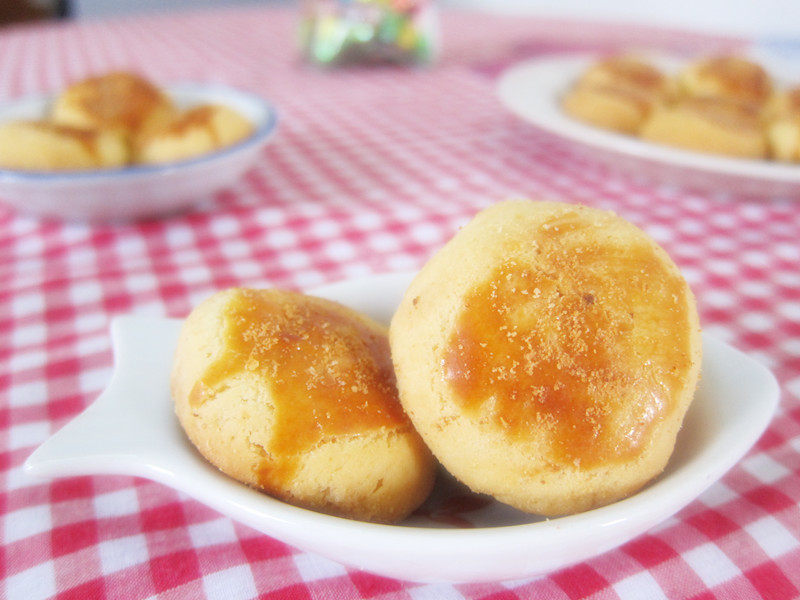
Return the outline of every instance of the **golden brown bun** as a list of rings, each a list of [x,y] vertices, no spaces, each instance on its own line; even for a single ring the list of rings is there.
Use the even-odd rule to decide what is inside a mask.
[[[678,431],[695,390],[701,358],[699,323],[692,293],[675,265],[661,248],[643,232],[612,213],[584,207],[548,202],[503,202],[480,213],[425,265],[408,289],[391,323],[390,340],[401,401],[422,437],[447,470],[476,492],[486,493],[522,510],[545,515],[567,514],[603,505],[631,494],[662,471],[672,453]]]
[[[118,131],[132,141],[151,130],[162,126],[173,117],[176,110],[171,101],[159,88],[140,76],[125,72],[115,72],[101,76],[90,78],[71,85],[56,99],[52,110],[51,119],[58,123],[75,127]]]
[[[800,162],[800,87],[796,87],[777,94],[772,99],[769,109],[770,120],[766,130],[770,148],[770,154],[774,159],[785,162]]]
[[[337,303],[292,292],[273,290],[232,289],[216,294],[198,306],[185,321],[177,346],[171,384],[177,415],[189,439],[210,462],[231,477],[294,504],[350,518],[387,522],[400,521],[425,500],[433,485],[435,461],[411,425],[398,401],[385,327]]]
[[[611,87],[587,86],[578,86],[569,92],[564,98],[563,107],[566,112],[577,119],[601,128],[629,134],[637,134],[652,108],[652,104],[638,93]]]
[[[702,152],[749,158],[765,158],[767,151],[766,139],[758,112],[746,105],[721,99],[705,98],[684,99],[670,106],[659,107],[647,121],[640,132],[643,139],[663,144]]]
[[[768,106],[768,114],[769,118],[800,116],[800,86],[778,91],[770,98]]]
[[[660,71],[650,64],[628,57],[613,57],[593,65],[584,73],[576,84],[564,97],[563,108],[569,114],[578,119],[602,128],[630,134],[637,133],[644,121],[655,107],[668,99],[670,92],[670,85],[668,80]]]
[[[723,56],[704,59],[691,65],[678,75],[678,85],[682,94],[691,98],[710,98],[742,103],[757,110],[762,110],[771,96],[773,87],[769,76],[762,66],[740,57]]]
[[[628,56],[618,56],[605,59],[591,66],[581,77],[580,83],[586,85],[605,86],[651,94],[654,100],[664,100],[671,94],[671,85],[667,77],[655,66],[643,60]]]
[[[123,166],[128,160],[128,148],[123,137],[112,131],[91,131],[59,125],[43,121],[14,121],[0,124],[0,167],[9,169],[30,170],[82,170],[98,168]]]
[[[135,150],[137,161],[143,163],[164,163],[187,159],[215,151],[244,139],[252,134],[253,127],[250,122],[233,109],[219,105],[203,105],[188,110],[160,129],[153,131],[142,139]]]
[[[771,123],[768,127],[768,136],[770,148],[770,155],[776,160],[783,162],[800,162],[800,117],[782,118]]]

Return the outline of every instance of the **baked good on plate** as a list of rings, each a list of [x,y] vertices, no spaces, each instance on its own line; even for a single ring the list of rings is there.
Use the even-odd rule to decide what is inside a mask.
[[[718,56],[695,61],[678,74],[677,81],[681,95],[692,98],[710,98],[740,103],[758,111],[765,107],[773,92],[773,85],[767,71],[760,65],[743,57],[731,56]]]
[[[655,107],[670,97],[670,82],[656,67],[646,62],[628,56],[618,56],[606,59],[592,65],[579,79],[563,100],[563,108],[569,114],[578,119],[603,128],[631,134],[637,133],[643,122]]]
[[[434,460],[403,411],[398,399],[385,327],[335,302],[287,291],[236,289],[219,292],[193,310],[182,327],[170,381],[177,415],[189,439],[209,462],[231,477],[288,502],[337,515],[360,519],[387,522],[400,521],[425,500],[434,482]]]
[[[669,256],[641,230],[610,212],[555,202],[508,201],[481,212],[429,261],[410,285],[390,325],[390,341],[401,401],[418,431],[446,469],[476,492],[486,493],[521,510],[544,515],[564,515],[600,506],[630,495],[662,471],[673,450],[677,434],[696,387],[701,357],[699,321],[692,292]]]
[[[776,94],[770,104],[769,112],[770,116],[767,131],[770,154],[774,159],[785,162],[800,162],[800,87],[795,87]]]
[[[127,161],[129,156],[128,145],[121,135],[112,131],[94,131],[60,125],[45,121],[29,121],[19,120],[0,123],[0,168],[20,170],[49,171],[80,170],[123,166]]]
[[[657,108],[643,126],[640,132],[642,139],[667,145],[707,153],[757,159],[767,157],[767,141],[763,125],[758,111],[748,105],[723,99],[722,98],[691,98],[680,100],[674,104]]]

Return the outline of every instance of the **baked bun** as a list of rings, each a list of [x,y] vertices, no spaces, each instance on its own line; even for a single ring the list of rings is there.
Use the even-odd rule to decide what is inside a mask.
[[[800,162],[800,86],[776,94],[770,104],[770,121],[767,128],[767,133],[770,151],[770,155],[777,160],[787,162]]]
[[[711,98],[744,104],[759,111],[763,109],[770,98],[773,88],[769,75],[761,65],[739,57],[723,56],[709,58],[695,62],[679,74],[677,79],[680,92],[689,98]]]
[[[446,469],[469,487],[525,511],[550,516],[572,513],[603,505],[629,495],[662,471],[673,450],[676,436],[695,389],[701,357],[699,322],[692,293],[672,260],[647,234],[610,212],[553,202],[509,201],[481,212],[430,260],[412,282],[391,322],[390,340],[401,401],[420,434]]]
[[[12,121],[0,124],[0,167],[9,169],[30,170],[83,170],[104,167],[115,167],[124,165],[128,159],[128,147],[123,137],[112,131],[93,131],[58,125],[44,121]]]
[[[646,61],[630,56],[613,56],[600,61],[590,67],[582,76],[580,82],[586,85],[609,86],[617,88],[643,92],[656,96],[660,99],[665,99],[670,92],[671,87],[668,79],[658,68]]]
[[[150,130],[159,128],[173,118],[176,109],[168,96],[152,83],[137,75],[125,72],[115,72],[101,76],[90,78],[71,85],[55,100],[50,117],[54,122],[70,126],[91,129],[113,130],[122,134],[133,144],[138,136],[145,134]]]
[[[745,158],[764,158],[767,153],[767,145],[764,131],[758,112],[750,106],[722,99],[708,98],[692,98],[679,101],[672,105],[659,107],[645,123],[640,133],[642,139],[663,144],[707,153],[720,154]]]
[[[218,293],[199,305],[185,321],[178,342],[171,378],[171,388],[177,415],[189,439],[207,460],[231,477],[293,504],[355,519],[389,522],[401,520],[425,500],[434,482],[434,460],[405,415],[398,400],[385,327],[335,302],[286,291],[232,289]]]
[[[233,144],[251,135],[253,131],[253,125],[235,110],[221,105],[201,105],[188,110],[160,129],[153,131],[142,139],[135,150],[137,161],[141,163],[164,163],[182,160],[206,154]]]
[[[644,121],[655,107],[669,98],[670,86],[668,79],[654,66],[630,57],[612,57],[591,66],[581,77],[563,99],[563,107],[566,112],[576,118],[602,128],[630,134],[637,133]]]

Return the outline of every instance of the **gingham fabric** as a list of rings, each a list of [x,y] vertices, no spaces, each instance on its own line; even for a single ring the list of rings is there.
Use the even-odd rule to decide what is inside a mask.
[[[443,54],[433,68],[321,71],[298,63],[291,9],[239,9],[0,30],[0,100],[57,89],[78,78],[117,67],[138,69],[159,82],[190,80],[220,82],[254,91],[274,101],[280,112],[279,131],[254,168],[231,188],[199,201],[194,210],[168,219],[129,224],[99,225],[43,221],[2,207],[0,217],[0,534],[2,541],[0,598],[32,600],[43,598],[371,598],[394,599],[765,598],[777,600],[798,597],[800,588],[800,200],[702,194],[637,180],[592,163],[567,143],[543,134],[506,112],[493,94],[497,73],[519,59],[565,50],[654,47],[689,53],[713,51],[738,42],[667,31],[447,12],[442,15]],[[590,561],[536,579],[476,585],[425,585],[378,577],[296,549],[239,524],[163,485],[126,476],[87,476],[44,483],[27,480],[20,466],[36,447],[93,401],[110,379],[112,359],[108,329],[112,316],[124,314],[182,316],[213,291],[233,285],[309,288],[322,283],[376,273],[416,269],[479,209],[510,195],[544,196],[611,209],[653,234],[680,265],[696,292],[705,329],[772,368],[782,387],[781,405],[767,432],[740,464],[689,506],[648,533]]]

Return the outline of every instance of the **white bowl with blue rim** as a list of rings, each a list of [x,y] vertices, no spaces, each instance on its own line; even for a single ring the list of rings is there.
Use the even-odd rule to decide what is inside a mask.
[[[253,123],[254,131],[248,138],[220,150],[183,161],[160,165],[135,165],[119,168],[73,171],[31,171],[0,169],[0,203],[13,207],[22,212],[47,217],[75,220],[106,221],[139,219],[174,214],[202,201],[233,183],[255,164],[276,128],[277,116],[274,107],[257,95],[225,86],[192,83],[163,86],[165,91],[179,107],[185,108],[206,103],[222,104],[236,110]],[[52,97],[43,95],[0,104],[0,122],[16,119],[41,119],[46,115]]]

